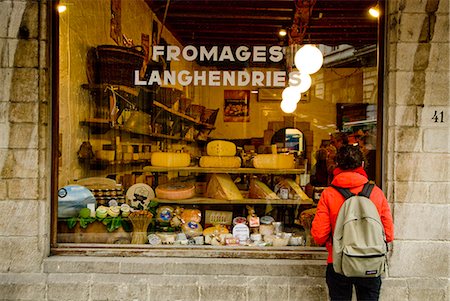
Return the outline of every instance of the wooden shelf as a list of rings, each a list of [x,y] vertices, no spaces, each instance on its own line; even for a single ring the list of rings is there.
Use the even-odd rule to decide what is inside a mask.
[[[89,120],[80,121],[81,125],[90,127],[93,131],[93,133],[102,134],[109,130],[115,130],[124,132],[136,135],[145,136],[154,138],[180,141],[191,142],[195,142],[198,140],[184,138],[180,137],[174,136],[158,133],[149,133],[147,134],[137,133],[130,130],[126,129],[119,125],[112,126],[109,120],[105,119],[93,118],[87,119]]]
[[[204,197],[194,197],[194,198],[178,200],[173,200],[161,199],[157,198],[153,200],[163,204],[266,204],[297,205],[313,205],[312,199],[303,200],[299,199],[294,200],[292,199],[253,199],[231,200],[215,199]]]
[[[194,124],[201,126],[205,129],[210,130],[216,129],[213,125],[209,124],[199,121],[188,115],[179,112],[174,110],[159,102],[155,101],[153,101],[153,105],[162,109],[167,112],[171,114],[179,117]]]
[[[292,169],[268,169],[246,168],[214,168],[192,167],[165,167],[145,166],[143,169],[144,172],[180,172],[203,173],[223,173],[240,174],[244,173],[251,174],[270,174],[274,175],[291,174],[296,174],[294,175],[302,174],[305,172],[304,168]]]

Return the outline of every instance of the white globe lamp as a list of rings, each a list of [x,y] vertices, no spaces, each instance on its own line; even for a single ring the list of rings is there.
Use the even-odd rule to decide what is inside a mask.
[[[295,87],[289,86],[284,89],[282,93],[282,99],[291,102],[295,102],[296,104],[300,101],[301,97],[301,92]]]
[[[301,48],[297,51],[294,57],[294,61],[295,65],[300,71],[302,73],[312,74],[318,71],[321,67],[323,63],[323,56],[320,50],[316,47],[310,44],[306,44]]]
[[[309,74],[297,72],[292,72],[290,76],[289,83],[290,87],[296,88],[299,93],[307,92],[306,91],[311,87],[312,81],[311,77]]]
[[[282,100],[280,104],[280,106],[283,112],[288,113],[292,113],[296,110],[297,106],[297,103],[295,102],[290,101],[286,100]]]

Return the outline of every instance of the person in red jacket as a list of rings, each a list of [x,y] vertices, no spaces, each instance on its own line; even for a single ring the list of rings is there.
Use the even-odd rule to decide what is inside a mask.
[[[333,268],[332,247],[332,238],[335,225],[339,210],[345,200],[343,196],[334,188],[328,187],[322,193],[317,208],[316,214],[312,223],[311,234],[315,242],[319,245],[325,245],[328,251],[326,280],[331,300],[351,300],[352,296],[352,289],[354,284],[358,300],[378,300],[381,284],[381,277],[369,278],[349,277],[336,273]],[[334,171],[334,177],[332,185],[349,189],[352,193],[357,194],[361,191],[364,185],[368,180],[367,175],[363,168],[363,155],[358,146],[346,145],[340,148],[337,153],[336,158],[337,167]],[[394,230],[391,212],[386,197],[380,188],[375,186],[372,191],[370,198],[375,205],[381,218],[384,228],[387,242],[393,241]]]

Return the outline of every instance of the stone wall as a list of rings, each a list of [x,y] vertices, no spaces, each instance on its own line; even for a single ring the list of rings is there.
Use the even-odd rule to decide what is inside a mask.
[[[49,73],[46,1],[15,1],[0,1],[0,300],[98,300],[102,299],[143,300],[326,300],[326,288],[324,278],[325,261],[169,258],[146,258],[49,256],[50,197],[49,193],[50,173],[49,149],[50,143]],[[393,209],[396,233],[388,277],[384,279],[381,300],[449,300],[449,231],[448,227],[449,197],[449,62],[448,0],[393,0],[389,3],[388,34],[385,86],[385,164],[387,191]],[[432,120],[435,110],[438,115],[443,111],[443,123]]]
[[[0,273],[42,273],[42,260],[49,255],[49,201],[48,186],[50,181],[48,149],[50,144],[49,125],[49,96],[48,81],[49,75],[47,50],[48,46],[47,27],[45,22],[47,9],[46,4],[41,1],[1,1],[0,6],[0,255]]]
[[[395,226],[395,238],[391,260],[390,279],[405,279],[408,293],[412,296],[416,294],[414,301],[426,298],[416,291],[422,287],[426,287],[432,299],[448,298],[449,260],[449,242],[450,160],[449,119],[450,115],[449,76],[449,1],[437,0],[420,1],[411,0],[407,1],[389,1],[389,12],[387,26],[388,37],[386,64],[387,68],[385,92],[386,158],[386,181],[388,189],[388,197],[393,203],[393,211]]]

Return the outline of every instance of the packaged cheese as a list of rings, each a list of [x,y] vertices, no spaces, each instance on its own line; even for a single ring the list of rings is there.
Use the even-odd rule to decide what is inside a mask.
[[[151,165],[161,167],[186,167],[190,165],[190,155],[187,153],[162,152],[161,152],[153,152],[151,156]]]
[[[202,167],[211,167],[218,168],[216,167],[231,168],[239,168],[241,165],[241,158],[236,156],[227,157],[211,156],[203,156],[200,158],[199,165]]]
[[[182,225],[182,229],[183,233],[185,233],[188,238],[191,238],[196,237],[202,235],[203,230],[202,226],[199,223],[192,221],[185,223]]]
[[[161,199],[178,200],[192,198],[195,194],[195,185],[191,182],[183,182],[185,183],[179,182],[181,183],[169,183],[158,185],[155,190],[156,196]]]
[[[207,228],[203,230],[203,235],[206,236],[214,235],[218,236],[221,234],[228,234],[229,232],[229,230],[223,225],[217,224],[219,225],[217,225],[210,227]]]
[[[213,174],[208,184],[206,194],[208,197],[217,199],[234,200],[242,200],[243,197],[239,190],[228,174]]]
[[[201,211],[197,209],[184,209],[180,216],[181,219],[183,223],[186,223],[191,221],[199,223],[201,222]]]
[[[265,184],[257,179],[252,179],[251,181],[250,179],[249,192],[249,198],[258,199],[279,199],[275,192],[274,192]]]
[[[287,199],[300,199],[305,201],[310,199],[297,183],[292,179],[286,178],[288,179],[283,179],[278,183],[275,186],[275,192],[279,195],[284,195],[280,198]],[[288,194],[284,196],[285,192],[286,193]]]
[[[295,166],[294,155],[290,154],[257,154],[253,159],[253,165],[255,168],[264,169],[264,168],[271,169],[293,169]]]
[[[228,141],[220,140],[214,140],[216,141],[212,141],[207,144],[207,155],[210,156],[235,156],[236,152],[236,145],[233,143]]]

